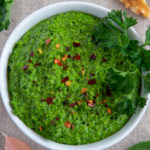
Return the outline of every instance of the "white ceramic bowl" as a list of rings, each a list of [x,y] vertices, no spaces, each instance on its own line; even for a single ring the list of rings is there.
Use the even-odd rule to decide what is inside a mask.
[[[42,8],[35,12],[30,15],[26,18],[17,26],[8,39],[2,53],[1,57],[0,76],[0,80],[1,94],[3,101],[5,107],[9,115],[21,131],[23,131],[26,135],[39,144],[43,146],[52,150],[99,150],[110,147],[111,146],[119,142],[120,141],[130,133],[135,127],[143,116],[147,106],[147,104],[143,109],[137,108],[136,112],[130,119],[127,123],[121,130],[109,137],[101,141],[90,144],[82,145],[76,146],[78,145],[70,145],[60,144],[50,140],[48,140],[40,136],[30,129],[16,116],[12,113],[12,109],[10,105],[10,102],[9,95],[7,87],[8,87],[7,82],[7,67],[9,55],[11,54],[13,46],[14,46],[15,42],[19,40],[23,35],[28,30],[42,20],[50,17],[56,14],[67,12],[72,10],[84,12],[101,18],[102,17],[106,16],[109,11],[109,10],[101,6],[95,4],[84,2],[75,2],[71,1],[73,2],[66,2],[58,3]],[[140,41],[141,41],[138,35],[135,30],[132,28],[130,29],[129,30],[129,35],[132,39],[136,39]]]

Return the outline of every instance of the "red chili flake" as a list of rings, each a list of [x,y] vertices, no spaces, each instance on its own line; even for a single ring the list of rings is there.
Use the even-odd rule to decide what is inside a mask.
[[[109,86],[106,86],[106,95],[108,96],[112,96],[112,94],[111,90]]]
[[[63,63],[61,62],[57,65],[62,66],[63,66]]]
[[[107,109],[108,114],[111,114],[112,112],[112,110],[111,109]]]
[[[27,61],[30,63],[33,61],[31,60]]]
[[[96,97],[100,96],[100,94],[96,94]]]
[[[107,62],[107,59],[103,58],[102,61],[103,62]]]
[[[70,47],[69,48],[67,45],[66,50],[69,51]]]
[[[107,102],[107,100],[103,100],[99,103],[102,104]]]
[[[59,117],[56,117],[56,120],[59,120]]]
[[[92,85],[96,84],[96,80],[94,79],[92,79],[88,81],[89,86],[90,85]]]
[[[28,65],[26,65],[21,69],[23,70],[27,70],[28,69]]]
[[[47,46],[51,41],[51,39],[48,39],[45,41],[46,43]]]
[[[94,106],[95,108],[95,104],[88,104],[88,106],[93,108]]]
[[[46,102],[48,100],[46,99],[41,99],[42,102]]]
[[[52,97],[53,98],[49,97],[47,99],[47,104],[49,105],[53,103],[54,98]]]
[[[68,104],[68,100],[64,100],[66,101],[62,101],[64,102],[61,104],[66,105]]]
[[[74,129],[74,125],[72,123],[71,128],[72,129]]]
[[[69,77],[66,77],[62,79],[61,82],[62,83],[64,83],[69,80]]]
[[[71,58],[71,55],[68,55],[68,58]]]
[[[49,123],[54,124],[55,122],[55,120],[53,120]]]
[[[97,55],[93,54],[90,56],[90,60],[96,60],[96,56]]]
[[[122,61],[119,63],[122,65],[125,63]]]
[[[109,107],[109,105],[107,104],[105,104],[105,107]]]
[[[73,42],[74,47],[79,47],[80,45],[80,43],[78,42]]]
[[[30,57],[33,57],[34,56],[34,52],[33,51],[30,53]]]
[[[72,108],[74,108],[76,104],[76,102],[68,105]]]
[[[72,122],[68,121],[64,124],[66,128],[71,128],[71,123]]]
[[[87,103],[89,107],[94,107],[95,105],[93,101],[91,100],[87,100]]]
[[[81,58],[79,54],[75,54],[77,55],[73,57],[73,59],[80,60],[81,60]]]
[[[40,66],[42,64],[40,63],[36,63],[35,66]]]
[[[94,76],[96,74],[90,73],[90,76]]]
[[[86,97],[87,96],[87,92],[85,92],[82,94]]]
[[[72,95],[68,94],[68,98],[72,97],[70,96]]]
[[[39,126],[40,131],[42,132],[42,130],[43,130],[41,126]]]
[[[67,63],[65,66],[64,64],[63,70],[67,70],[68,68]]]

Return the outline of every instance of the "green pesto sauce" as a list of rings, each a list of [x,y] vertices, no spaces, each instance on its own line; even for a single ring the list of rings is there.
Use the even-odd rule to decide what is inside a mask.
[[[125,114],[119,115],[112,108],[119,100],[121,93],[117,94],[113,91],[112,96],[107,96],[106,92],[105,77],[108,69],[113,67],[124,71],[133,70],[136,68],[129,60],[124,58],[121,54],[112,49],[102,49],[92,42],[92,31],[94,26],[98,23],[99,19],[93,16],[79,12],[69,12],[62,14],[56,15],[48,19],[41,22],[32,28],[17,42],[9,59],[8,68],[8,87],[11,101],[11,105],[13,109],[13,113],[19,117],[26,125],[37,133],[48,139],[61,143],[68,144],[73,144],[77,145],[95,142],[103,139],[113,134],[122,128],[130,117]],[[63,62],[63,66],[60,66],[54,63],[55,58],[61,59],[66,54],[72,56]],[[45,99],[48,97],[55,97],[52,104],[48,105],[46,102],[42,102],[41,99]],[[72,85],[66,87],[65,83],[61,83],[61,80],[67,76]],[[68,128],[64,125],[68,120],[74,125],[74,129]],[[76,105],[73,108],[68,105],[74,103],[82,99],[82,105]],[[92,100],[96,103],[94,107],[89,107],[87,104],[87,100]],[[96,79],[96,84],[90,86],[87,82],[92,79]],[[73,58],[76,54],[80,54],[81,60],[73,60]],[[81,93],[82,88],[87,88],[87,96]],[[107,108],[105,104],[100,104],[100,102],[106,98],[108,107]],[[89,60],[92,54],[96,55],[96,60]],[[72,43],[75,42],[79,42],[81,46],[75,47]],[[45,42],[49,37],[51,41],[47,46]],[[109,107],[112,111],[111,115],[106,111]],[[68,67],[65,71],[62,67],[66,64]],[[56,44],[60,44],[60,49],[55,48]],[[28,68],[25,70],[21,69],[28,64]],[[31,52],[34,52],[34,57],[30,56]],[[69,51],[66,50],[66,46],[70,47]],[[39,53],[39,47],[42,51],[42,54]],[[92,72],[95,76],[90,76]],[[66,101],[67,105],[62,105]],[[36,63],[40,63],[40,65],[35,65]],[[81,72],[84,67],[84,73]],[[96,94],[100,95],[95,98]],[[59,120],[55,118],[59,116]],[[75,113],[71,113],[72,110]],[[107,60],[105,63],[104,59]],[[139,88],[137,88],[138,93]]]

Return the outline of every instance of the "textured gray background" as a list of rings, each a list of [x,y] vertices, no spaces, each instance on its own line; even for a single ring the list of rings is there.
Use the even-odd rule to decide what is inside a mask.
[[[15,27],[27,16],[31,13],[40,8],[47,5],[58,2],[61,2],[61,0],[15,0],[12,10],[11,20],[11,24],[8,30],[0,33],[0,52],[1,52],[8,37]],[[150,140],[150,116],[149,118],[150,110],[150,104],[144,116],[138,125],[131,134],[127,136],[124,140],[110,148],[106,149],[109,150],[125,150],[130,146],[138,142],[146,140]],[[0,98],[0,130],[9,135],[9,136],[13,136],[19,138],[23,140],[31,146],[33,150],[46,150],[48,149],[42,147],[34,142],[22,133],[16,126],[9,117],[7,113],[1,100]],[[141,38],[144,40],[145,36],[144,35],[145,31],[150,23],[150,19],[146,19],[139,16],[137,16],[132,13],[124,8],[123,4],[120,3],[119,0],[81,0],[83,1],[92,2],[106,7],[110,9],[117,9],[126,10],[128,14],[128,15],[133,16],[138,19],[138,23],[135,27]],[[3,146],[4,142],[3,138],[0,135],[0,150],[3,150]]]

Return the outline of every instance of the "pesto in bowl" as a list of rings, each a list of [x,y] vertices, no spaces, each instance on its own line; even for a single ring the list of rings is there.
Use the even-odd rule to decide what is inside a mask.
[[[104,49],[94,43],[92,35],[94,26],[101,20],[98,18],[84,13],[71,11],[69,12],[56,15],[39,23],[28,31],[24,35],[15,45],[9,59],[8,68],[8,88],[10,96],[13,113],[19,117],[26,125],[37,133],[48,139],[64,144],[77,145],[92,143],[103,139],[115,133],[123,127],[128,120],[130,116],[126,114],[119,114],[115,111],[113,111],[113,107],[117,104],[123,92],[118,93],[114,92],[106,83],[106,74],[111,67],[123,71],[130,71],[139,70],[130,60],[114,49]],[[140,88],[140,77],[138,73],[133,76],[133,80],[135,80],[135,89],[131,96],[138,95]]]

